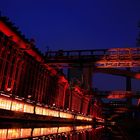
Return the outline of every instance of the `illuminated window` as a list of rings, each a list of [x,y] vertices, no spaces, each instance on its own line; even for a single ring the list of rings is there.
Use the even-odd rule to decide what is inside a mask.
[[[33,105],[25,104],[24,105],[24,112],[30,113],[34,113],[34,106]]]
[[[63,112],[60,112],[60,118],[72,118],[75,117],[71,114]]]
[[[7,139],[14,139],[12,138],[16,139],[14,138],[20,138],[20,129],[8,129],[8,132]]]
[[[78,120],[81,120],[92,121],[92,118],[81,116],[80,115],[76,116],[77,121]]]
[[[10,110],[11,105],[11,101],[7,99],[0,98],[0,107],[1,109],[5,109]]]
[[[34,128],[33,130],[33,134],[31,135],[36,136],[40,136],[41,128]]]
[[[43,108],[38,106],[35,108],[35,113],[41,115],[43,115]]]
[[[12,106],[11,110],[16,111],[22,111],[23,113],[24,109],[24,103],[16,102],[18,101],[14,101],[12,102]]]
[[[31,130],[31,128],[27,128],[25,129],[24,127],[22,130],[21,128],[21,133],[20,137],[23,138],[30,137],[31,135],[32,128]]]
[[[69,127],[59,127],[58,132],[59,133],[72,131],[73,128],[68,126]]]
[[[6,139],[7,135],[7,133],[8,129],[0,129],[0,139]]]
[[[51,127],[49,128],[41,128],[41,135],[43,135],[56,134],[58,131],[58,127]]]

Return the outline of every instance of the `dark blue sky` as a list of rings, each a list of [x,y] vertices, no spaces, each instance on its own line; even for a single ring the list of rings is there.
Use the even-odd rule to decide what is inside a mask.
[[[37,47],[43,52],[45,52],[47,46],[49,46],[51,50],[68,49],[66,50],[77,49],[94,49],[101,48],[124,47],[135,47],[136,42],[136,38],[138,34],[138,28],[137,26],[140,19],[140,0],[1,0],[0,4],[0,8],[2,15],[8,16],[20,29],[24,33],[27,38],[35,38]],[[119,84],[123,81],[121,77],[121,82],[118,83],[116,88],[121,88],[122,84]],[[96,86],[101,85],[102,80],[98,80]],[[102,83],[102,89],[106,88]],[[110,75],[107,79],[109,80]],[[137,86],[135,89],[139,88]]]

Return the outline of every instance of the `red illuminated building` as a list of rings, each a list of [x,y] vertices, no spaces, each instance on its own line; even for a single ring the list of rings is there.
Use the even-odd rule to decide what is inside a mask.
[[[39,104],[43,105],[56,107],[60,109],[63,109],[86,115],[88,115],[89,102],[89,98],[84,96],[84,94],[80,87],[75,87],[71,88],[67,80],[63,74],[59,72],[60,70],[51,67],[47,64],[44,56],[36,47],[33,39],[29,40],[23,35],[18,31],[17,27],[14,27],[7,17],[0,17],[0,89],[1,93],[5,93],[11,97],[15,97],[25,99],[33,100],[35,104]]]
[[[23,118],[26,113],[30,114],[41,115],[47,117],[53,117],[57,118],[56,121],[59,119],[67,119],[84,121],[88,121],[92,122],[92,118],[97,118],[102,120],[103,116],[103,106],[100,99],[101,97],[109,99],[119,98],[127,98],[127,102],[131,107],[131,100],[132,96],[138,99],[140,94],[131,92],[131,78],[139,79],[140,72],[130,71],[130,68],[136,67],[140,66],[140,48],[117,48],[101,50],[75,50],[65,51],[61,50],[57,51],[48,51],[46,55],[44,55],[36,48],[34,39],[29,40],[11,23],[7,17],[0,17],[0,117],[9,118],[3,114],[3,110],[11,112],[15,111],[22,112]],[[126,91],[122,92],[121,91],[109,92],[94,91],[92,87],[92,74],[98,72],[122,76],[126,77]],[[68,68],[68,80],[58,65]],[[22,116],[13,116],[9,114],[9,117],[16,117],[18,120]],[[45,119],[38,116],[39,120]],[[127,68],[125,69],[121,69],[119,68]]]

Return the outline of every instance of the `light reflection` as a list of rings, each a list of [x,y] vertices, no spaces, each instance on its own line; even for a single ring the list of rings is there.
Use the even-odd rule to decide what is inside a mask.
[[[70,134],[75,131],[78,132],[80,132],[82,130],[89,130],[93,127],[90,125],[86,126],[74,126],[76,127],[70,126],[63,126],[55,127],[39,128],[15,128],[11,129],[13,128],[7,129],[0,129],[0,139],[15,139],[26,138],[33,137],[44,136],[51,135],[52,134],[56,136],[57,135],[65,134],[65,136],[67,136],[66,133],[69,133]]]
[[[58,133],[67,132],[69,132],[73,130],[73,127],[66,126],[68,127],[59,127],[58,129]]]
[[[7,133],[8,129],[0,129],[0,139],[6,139],[7,137]]]
[[[49,128],[41,128],[41,135],[43,135],[56,134],[57,133],[58,127],[51,127]]]
[[[85,126],[77,126],[76,125],[75,130],[82,130],[87,129],[91,129],[93,127],[91,125],[87,125]]]
[[[33,136],[39,136],[41,131],[41,128],[34,128],[33,131]]]
[[[25,137],[29,137],[31,135],[32,129],[30,128],[23,128],[25,129],[21,129],[21,136],[20,134],[21,138]]]
[[[77,115],[76,118],[77,120],[81,120],[92,121],[92,118],[87,117],[79,115]]]

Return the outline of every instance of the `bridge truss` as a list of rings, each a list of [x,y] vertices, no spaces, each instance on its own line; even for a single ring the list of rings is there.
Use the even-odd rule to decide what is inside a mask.
[[[48,51],[46,54],[46,62],[51,64],[54,65],[63,65],[63,67],[67,67],[69,63],[70,64],[77,64],[75,63],[83,64],[86,66],[91,66],[91,65],[98,68],[119,68],[126,67],[140,67],[140,48],[113,48],[109,49],[105,49],[87,50],[77,50],[65,51],[61,50],[57,51]]]
[[[62,50],[56,51],[50,51],[46,53],[46,63],[51,64],[49,65],[62,68],[66,67],[67,68],[79,68],[79,67],[88,69],[89,75],[87,73],[86,77],[91,77],[91,67],[93,73],[99,72],[104,73],[116,75],[123,76],[127,77],[126,88],[127,91],[101,91],[97,92],[93,91],[90,93],[93,95],[87,95],[93,97],[91,98],[100,99],[98,100],[105,98],[109,100],[116,99],[126,99],[126,103],[124,104],[129,104],[132,108],[131,100],[132,98],[139,99],[140,97],[140,92],[135,92],[131,91],[131,78],[133,78],[140,79],[140,71],[135,72],[130,70],[132,69],[130,68],[140,68],[140,48],[113,48],[109,49],[105,49],[87,50],[76,50],[66,51]],[[126,107],[124,107],[116,111],[116,113],[124,112],[124,109],[126,112]],[[86,80],[84,81],[93,81],[84,79]],[[92,82],[88,84],[92,85]],[[104,105],[103,108],[107,108]],[[118,101],[116,104],[119,105]],[[119,69],[122,68],[124,69]],[[109,107],[110,109],[110,104]]]

